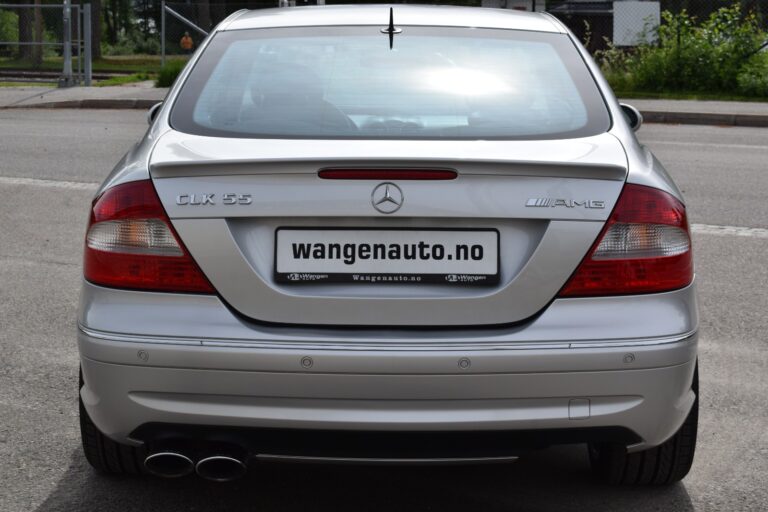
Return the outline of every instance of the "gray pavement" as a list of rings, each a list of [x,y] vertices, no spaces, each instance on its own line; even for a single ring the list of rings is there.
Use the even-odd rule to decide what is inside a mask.
[[[3,108],[19,104],[26,101],[31,98],[37,98],[45,95],[55,90],[53,87],[41,86],[16,86],[12,87],[0,87],[0,108]]]
[[[117,162],[118,158],[134,144],[147,128],[144,112],[136,110],[128,111],[109,111],[66,109],[54,111],[46,110],[12,110],[0,111],[0,175],[55,180],[90,181],[101,181]]]
[[[221,486],[192,478],[172,482],[151,478],[115,478],[96,475],[88,467],[79,448],[77,417],[77,355],[74,330],[83,236],[92,191],[126,149],[146,128],[143,111],[36,110],[0,110],[0,390],[0,511],[151,511],[214,510],[445,511],[542,511],[557,510],[612,511],[763,511],[768,509],[768,408],[768,347],[766,343],[768,296],[767,238],[694,233],[701,308],[701,417],[699,449],[691,475],[681,484],[661,489],[625,489],[598,485],[590,477],[584,447],[559,447],[528,455],[514,465],[442,468],[356,468],[309,466],[266,466],[252,471],[246,479]],[[760,198],[768,193],[768,175],[765,171],[767,129],[646,125],[639,134],[657,153],[686,193],[693,223],[768,228],[768,208]]]
[[[768,129],[758,129],[734,127],[685,126],[649,124],[641,128],[639,135],[641,140],[648,144],[660,160],[665,164],[688,201],[692,222],[699,223],[768,228],[768,207],[765,202],[768,191]]]

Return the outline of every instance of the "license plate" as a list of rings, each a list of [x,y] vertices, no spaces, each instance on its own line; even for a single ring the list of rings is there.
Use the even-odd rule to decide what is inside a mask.
[[[278,283],[322,283],[397,284],[439,283],[458,285],[493,285],[499,282],[499,235],[497,229],[457,230],[429,230],[413,229],[401,230],[379,229],[309,229],[279,228],[276,232],[275,255],[275,278]]]

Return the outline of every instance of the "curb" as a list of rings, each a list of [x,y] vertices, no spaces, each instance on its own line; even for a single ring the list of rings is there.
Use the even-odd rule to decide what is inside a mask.
[[[651,123],[699,125],[731,126],[746,127],[768,127],[768,115],[756,114],[699,113],[695,112],[673,112],[640,110],[645,122]],[[2,107],[0,109],[23,109],[27,108],[34,109],[147,109],[163,100],[141,99],[84,99],[82,100],[74,100],[15,105]]]
[[[141,109],[145,110],[158,103],[162,102],[161,98],[157,100],[147,99],[85,99],[81,100],[71,100],[25,104],[20,104],[4,107],[0,107],[0,109]]]
[[[708,125],[750,127],[768,127],[768,115],[752,114],[699,113],[687,112],[671,112],[649,111],[641,111],[644,121],[650,123],[679,124]]]

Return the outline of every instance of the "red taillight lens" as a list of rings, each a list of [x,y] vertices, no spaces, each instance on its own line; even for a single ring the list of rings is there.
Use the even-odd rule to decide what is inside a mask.
[[[155,291],[213,293],[213,288],[178,238],[162,206],[151,181],[144,180],[119,185],[106,191],[94,203],[85,242],[84,275],[87,280],[99,285],[122,288]]]
[[[668,193],[649,187],[627,184],[602,232],[588,254],[560,293],[559,297],[597,296],[664,292],[684,287],[691,283],[693,278],[693,263],[690,237],[685,208],[682,203]]]

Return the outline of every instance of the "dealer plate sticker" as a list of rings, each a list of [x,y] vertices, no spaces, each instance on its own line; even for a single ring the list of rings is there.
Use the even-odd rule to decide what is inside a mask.
[[[275,257],[275,280],[282,283],[346,283],[375,284],[438,283],[461,285],[491,285],[499,282],[499,235],[497,230],[397,230],[375,229],[303,229],[281,228],[276,230]]]

